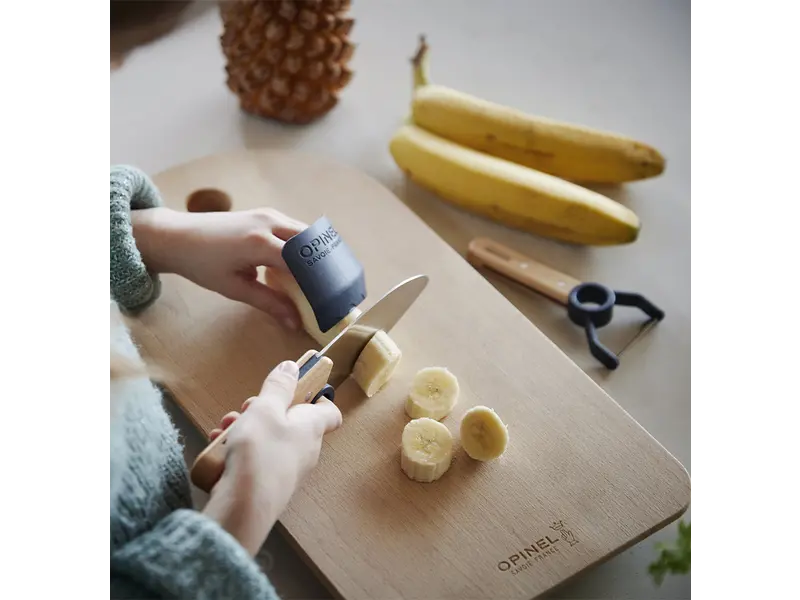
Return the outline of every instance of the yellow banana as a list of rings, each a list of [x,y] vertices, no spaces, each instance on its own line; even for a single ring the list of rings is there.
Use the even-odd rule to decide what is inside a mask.
[[[660,175],[665,169],[665,159],[659,151],[648,145],[622,135],[535,116],[446,87],[430,83],[427,72],[427,46],[423,36],[419,50],[414,59],[414,90],[411,118],[415,124],[447,139],[494,156],[575,182],[592,183],[622,183],[650,178]]]
[[[571,243],[590,245],[610,245],[630,243],[637,239],[641,222],[630,209],[602,195],[559,178],[462,146],[414,125],[403,125],[394,135],[389,144],[390,152],[398,166],[413,180],[460,208],[514,228]]]

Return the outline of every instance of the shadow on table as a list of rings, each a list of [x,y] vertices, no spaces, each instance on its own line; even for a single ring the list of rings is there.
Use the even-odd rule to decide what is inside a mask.
[[[138,48],[160,39],[209,10],[214,9],[217,4],[213,2],[185,0],[112,0],[110,4],[110,59],[112,71],[120,68],[128,56]]]
[[[249,150],[277,150],[294,151],[299,148],[314,147],[306,141],[325,136],[320,131],[325,125],[325,118],[318,121],[303,125],[296,125],[284,123],[273,119],[263,118],[250,114],[239,108],[238,113],[238,125],[244,146]]]
[[[626,185],[622,184],[617,185],[613,184],[587,184],[580,186],[607,197],[631,209],[632,196],[631,198],[630,190]]]

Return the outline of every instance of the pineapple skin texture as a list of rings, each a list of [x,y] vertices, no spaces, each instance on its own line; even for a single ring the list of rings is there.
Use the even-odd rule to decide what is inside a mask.
[[[339,94],[352,79],[353,73],[348,67],[355,48],[348,38],[355,21],[347,16],[351,0],[224,0],[218,3],[223,26],[220,42],[226,62],[226,85],[239,99],[242,110],[256,116],[292,124],[307,124],[327,114],[338,104]]]

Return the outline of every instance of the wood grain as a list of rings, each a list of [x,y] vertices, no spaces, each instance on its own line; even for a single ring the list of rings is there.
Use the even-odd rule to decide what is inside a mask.
[[[469,243],[467,257],[470,263],[477,268],[484,267],[491,269],[519,283],[536,291],[562,305],[567,305],[570,291],[582,282],[570,276],[557,271],[496,241],[486,238],[476,238]]]
[[[344,415],[343,427],[326,437],[320,463],[281,517],[281,527],[335,594],[350,599],[450,599],[495,598],[528,600],[640,540],[680,516],[690,503],[690,482],[686,469],[454,250],[379,183],[354,170],[313,156],[263,151],[207,157],[162,173],[154,178],[169,206],[181,209],[192,190],[213,186],[230,194],[234,210],[270,205],[308,223],[326,213],[365,266],[368,292],[365,308],[399,281],[422,272],[431,278],[427,289],[391,333],[405,354],[392,382],[368,401],[351,379],[337,389],[337,401]],[[260,389],[263,379],[276,364],[311,348],[308,336],[285,333],[267,316],[175,277],[164,277],[162,297],[136,323],[133,331],[145,354],[176,377],[173,395],[192,421],[207,435],[223,415]],[[449,472],[434,484],[409,481],[399,468],[399,440],[407,419],[402,406],[414,372],[431,364],[446,366],[458,376],[462,394],[453,412],[443,420],[457,438],[456,458]],[[465,410],[477,404],[492,406],[509,426],[510,442],[506,454],[493,463],[475,463],[458,446],[458,425]]]

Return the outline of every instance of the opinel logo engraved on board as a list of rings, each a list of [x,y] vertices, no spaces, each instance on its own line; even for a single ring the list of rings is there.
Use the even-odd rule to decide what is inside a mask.
[[[331,225],[319,235],[300,247],[299,253],[309,267],[320,261],[329,255],[341,244],[341,238],[336,230]]]
[[[553,523],[550,528],[556,531],[560,532],[561,537],[564,541],[568,542],[569,546],[573,546],[579,543],[575,537],[572,531],[566,528],[563,521],[558,521]]]
[[[545,560],[549,557],[561,552],[561,548],[567,548],[577,545],[579,541],[571,530],[561,521],[556,521],[549,528],[555,533],[549,533],[534,541],[530,545],[523,547],[497,564],[497,569],[502,572],[516,575],[532,567],[538,562]]]

